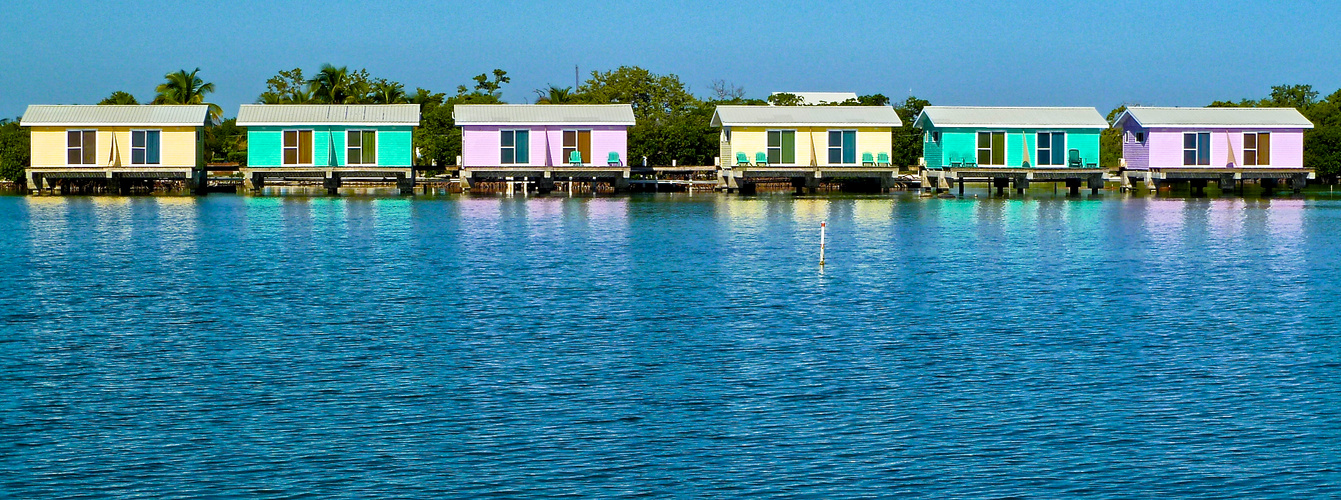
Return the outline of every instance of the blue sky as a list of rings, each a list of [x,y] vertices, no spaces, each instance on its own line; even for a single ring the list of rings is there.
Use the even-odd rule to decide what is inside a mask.
[[[0,4],[0,31],[6,62],[0,74],[0,117],[18,116],[29,103],[95,103],[115,90],[127,90],[146,102],[166,72],[196,68],[218,88],[211,98],[230,116],[264,90],[264,81],[281,69],[300,67],[310,74],[324,62],[358,68],[415,87],[447,92],[494,67],[507,70],[513,81],[502,89],[509,103],[533,100],[532,90],[549,84],[572,85],[575,64],[583,74],[630,64],[679,76],[697,95],[707,96],[712,80],[723,79],[762,99],[771,91],[848,91],[885,94],[899,101],[910,93],[942,105],[1092,105],[1104,112],[1121,103],[1156,105],[1204,105],[1213,100],[1265,96],[1271,85],[1307,82],[1326,95],[1341,86],[1341,2],[1055,2],[999,0],[986,2],[698,2],[346,2],[235,1],[223,2],[64,2],[8,0]]]

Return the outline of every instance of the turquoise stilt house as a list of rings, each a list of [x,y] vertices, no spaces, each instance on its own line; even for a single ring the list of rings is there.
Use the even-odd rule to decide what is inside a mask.
[[[1099,135],[1109,125],[1096,109],[1091,107],[1001,107],[927,106],[915,120],[914,126],[923,130],[924,158],[927,168],[982,168],[989,167],[1012,168],[1097,168],[1099,160]]]
[[[413,189],[413,130],[419,123],[419,104],[367,104],[283,105],[242,105],[238,114],[237,125],[248,129],[248,164],[241,172],[254,190],[263,189],[265,178],[323,178],[326,188],[334,193],[344,179],[396,181],[403,193]]]

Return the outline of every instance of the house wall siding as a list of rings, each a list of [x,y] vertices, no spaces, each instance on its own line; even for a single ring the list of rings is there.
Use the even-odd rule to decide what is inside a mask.
[[[856,130],[856,164],[860,164],[863,153],[871,153],[873,158],[878,158],[879,153],[892,153],[892,128],[886,127],[753,127],[732,126],[731,131],[731,142],[722,150],[731,154],[733,166],[735,153],[744,152],[752,163],[759,152],[767,152],[767,130],[795,130],[795,162],[787,165],[806,166],[828,166],[828,131],[833,130]]]
[[[529,157],[527,163],[513,164],[508,166],[553,166],[567,164],[568,158],[563,157],[563,130],[591,130],[591,155],[595,158],[583,158],[584,163],[595,165],[606,165],[609,152],[616,152],[625,166],[632,163],[627,154],[627,126],[551,126],[535,125],[513,126],[472,126],[463,126],[463,146],[462,161],[465,167],[477,167],[500,166],[501,130],[528,130]]]
[[[1150,140],[1149,132],[1143,128],[1127,126],[1123,131],[1122,142],[1123,140],[1123,157],[1126,161],[1126,168],[1131,169],[1148,169],[1150,164],[1149,158]],[[1146,141],[1142,142],[1135,141],[1134,134],[1138,132],[1144,132],[1146,135]]]
[[[1225,168],[1229,165],[1230,149],[1233,149],[1234,166],[1243,167],[1243,133],[1248,132],[1271,132],[1271,151],[1268,165],[1251,166],[1251,168],[1303,168],[1303,130],[1297,129],[1279,130],[1261,129],[1153,129],[1149,131],[1148,146],[1149,153],[1147,163],[1148,167],[1173,168],[1191,167],[1183,164],[1183,138],[1185,133],[1193,133],[1206,132],[1210,133],[1210,164],[1199,166],[1203,168]],[[1132,166],[1132,161],[1128,158],[1128,165]]]
[[[282,133],[287,130],[313,130],[313,166],[330,166],[330,155],[332,143],[335,149],[335,162],[337,166],[347,166],[346,132],[350,130],[377,130],[377,148],[376,165],[390,167],[410,167],[413,163],[412,128],[400,126],[394,127],[338,126],[248,126],[248,167],[282,167]]]
[[[1037,132],[1066,132],[1066,149],[1078,149],[1083,162],[1097,164],[1099,159],[1099,129],[1035,128],[993,128],[989,129],[963,128],[938,129],[929,127],[924,133],[929,133],[939,130],[942,134],[941,146],[931,153],[924,153],[928,166],[933,168],[949,166],[953,162],[969,159],[976,162],[977,154],[977,132],[982,131],[1002,131],[1006,133],[1005,164],[992,166],[1021,167],[1027,153],[1030,164],[1035,167],[1040,167],[1037,156]],[[1056,165],[1042,165],[1047,168],[1060,167]]]
[[[197,127],[31,127],[31,157],[33,167],[67,167],[67,130],[96,130],[96,147],[97,163],[88,167],[106,167],[111,165],[113,160],[112,145],[114,139],[122,167],[134,166],[131,162],[131,139],[130,134],[132,130],[160,130],[160,162],[154,166],[193,167],[201,166],[201,149],[197,140]]]

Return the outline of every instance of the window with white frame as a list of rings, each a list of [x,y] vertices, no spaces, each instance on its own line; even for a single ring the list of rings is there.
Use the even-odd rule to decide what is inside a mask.
[[[1270,165],[1270,133],[1266,132],[1255,132],[1253,133],[1244,133],[1243,138],[1243,153],[1245,166],[1265,166]]]
[[[1006,137],[1004,131],[977,132],[977,165],[994,165],[1001,166],[1006,164]]]
[[[1205,165],[1210,165],[1210,133],[1206,132],[1191,132],[1184,134],[1184,165],[1188,166]]]
[[[131,130],[131,163],[139,165],[153,165],[160,164],[161,152],[161,130]]]
[[[504,130],[500,131],[501,136],[500,161],[501,164],[524,164],[529,163],[529,130],[521,129],[523,130]]]
[[[69,130],[67,133],[67,164],[74,165],[91,165],[96,164],[96,130]]]
[[[1066,140],[1064,132],[1039,132],[1037,135],[1037,155],[1036,157],[1038,165],[1066,165]]]
[[[346,163],[352,165],[375,165],[377,162],[377,135],[375,130],[347,130],[346,155]]]
[[[766,130],[766,153],[768,164],[793,164],[796,162],[795,157],[795,130]]]
[[[839,164],[853,164],[857,162],[856,151],[856,130],[828,130],[828,164],[832,165]]]
[[[313,130],[286,130],[281,133],[283,137],[282,152],[282,165],[313,165]]]

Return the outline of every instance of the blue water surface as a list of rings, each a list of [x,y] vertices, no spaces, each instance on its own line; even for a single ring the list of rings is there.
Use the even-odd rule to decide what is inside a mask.
[[[963,199],[678,195],[599,198],[387,197],[0,197],[0,496],[58,498],[155,497],[749,497],[839,498],[916,497],[1292,498],[1341,496],[1341,202],[1311,199]],[[828,221],[827,267],[817,266],[820,221]]]

